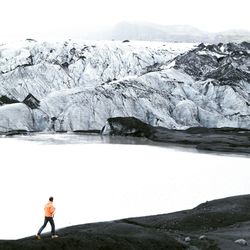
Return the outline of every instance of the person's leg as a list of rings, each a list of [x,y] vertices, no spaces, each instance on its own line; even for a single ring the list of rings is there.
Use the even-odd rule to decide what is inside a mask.
[[[48,217],[45,217],[44,222],[44,223],[40,229],[39,230],[37,234],[39,237],[40,235],[41,234],[43,230],[46,226],[48,222]]]
[[[52,236],[55,235],[55,224],[53,218],[54,217],[50,217],[49,220],[51,227],[51,234]]]

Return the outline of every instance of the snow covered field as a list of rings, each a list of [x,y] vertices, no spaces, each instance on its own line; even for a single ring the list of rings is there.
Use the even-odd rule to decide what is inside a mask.
[[[205,201],[223,197],[250,193],[249,178],[250,180],[249,158],[229,156],[223,156],[197,153],[168,148],[138,145],[101,144],[102,140],[97,137],[84,137],[76,136],[74,141],[71,136],[63,135],[39,135],[35,139],[9,138],[0,138],[1,166],[0,184],[1,200],[0,212],[1,216],[0,233],[0,239],[15,239],[35,234],[43,222],[43,207],[51,194],[55,199],[54,203],[57,209],[55,220],[57,228],[78,224],[138,216],[153,215],[191,208]],[[47,140],[48,144],[40,143]],[[46,230],[50,230],[49,224]]]

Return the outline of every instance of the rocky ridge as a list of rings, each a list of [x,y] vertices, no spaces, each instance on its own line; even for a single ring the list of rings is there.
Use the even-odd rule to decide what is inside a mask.
[[[247,30],[230,30],[219,32],[214,33],[208,32],[201,30],[189,25],[161,25],[152,23],[144,22],[128,22],[124,21],[116,24],[112,27],[101,27],[101,29],[91,30],[91,32],[87,32],[83,35],[85,39],[111,40],[112,39],[119,40],[123,40],[127,39],[132,40],[153,41],[176,42],[199,42],[214,43],[225,42],[223,43],[231,42],[235,42],[250,41],[250,32]]]

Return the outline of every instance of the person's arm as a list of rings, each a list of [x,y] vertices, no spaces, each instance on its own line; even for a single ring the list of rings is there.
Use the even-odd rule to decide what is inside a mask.
[[[54,218],[55,209],[56,208],[52,205],[51,204],[50,211],[50,212]]]

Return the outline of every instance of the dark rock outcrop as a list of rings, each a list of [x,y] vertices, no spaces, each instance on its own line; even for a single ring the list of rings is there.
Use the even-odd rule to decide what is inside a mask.
[[[243,70],[239,69],[230,63],[227,64],[222,66],[217,69],[206,74],[204,75],[205,79],[207,79],[211,78],[219,81],[220,85],[225,84],[229,84],[233,85],[233,84],[238,82],[242,80],[249,82],[250,82],[250,73],[242,71]]]
[[[224,44],[221,43],[217,45],[213,44],[207,46],[202,43],[194,49],[177,57],[175,67],[177,69],[183,69],[186,73],[199,79],[206,79],[211,78],[229,84],[241,81],[250,82],[250,75],[243,66],[244,64],[248,65],[250,62],[249,46],[250,46],[248,42],[243,42],[239,44],[232,43]]]
[[[5,133],[3,133],[3,135],[8,136],[23,135],[29,135],[32,133],[26,130],[12,130],[10,131],[9,131]]]
[[[154,132],[148,138],[154,141],[162,142],[194,147],[198,150],[203,150],[213,152],[235,153],[238,154],[250,154],[250,130],[229,128],[215,128],[217,129],[209,128],[203,128],[199,127],[197,128],[192,128],[185,130],[171,130],[163,128],[155,128]]]
[[[133,136],[137,136],[141,137],[145,136],[146,137],[150,136],[151,132],[151,130],[153,127],[145,123],[134,117],[117,117],[113,118],[109,118],[107,121],[109,128],[108,130],[110,135],[122,135],[129,136],[127,135]],[[104,127],[101,132],[103,132],[108,128]]]
[[[175,68],[181,68],[185,71],[184,72],[194,77],[200,78],[198,77],[200,77],[205,73],[215,69],[218,67],[218,63],[217,59],[212,56],[207,55],[205,54],[201,55],[197,54],[197,51],[201,51],[199,46],[199,50],[196,49],[192,51],[186,53],[176,58],[176,63]]]
[[[37,109],[39,107],[40,103],[40,101],[36,98],[30,93],[29,93],[27,97],[23,100],[24,105],[25,104],[32,109]]]
[[[238,196],[215,200],[206,202],[199,205],[193,209],[170,214],[166,215],[152,216],[142,218],[130,219],[126,220],[129,222],[138,224],[146,227],[154,225],[154,227],[171,230],[176,230],[190,232],[200,231],[205,230],[210,231],[215,230],[222,227],[227,227],[234,224],[246,221],[250,221],[250,212],[248,208],[250,205],[250,195],[245,195],[243,196]]]
[[[153,141],[180,145],[185,146],[190,146],[195,148],[199,150],[204,150],[214,152],[218,152],[246,154],[250,154],[250,130],[245,129],[223,128],[211,128],[197,127],[191,128],[184,130],[173,130],[161,127],[154,127],[143,122],[133,117],[118,117],[108,119],[107,124],[102,131],[103,133],[107,133],[111,135],[116,135],[145,137]]]
[[[12,99],[4,95],[0,97],[0,106],[5,104],[9,104],[18,103],[19,101],[15,99]]]

